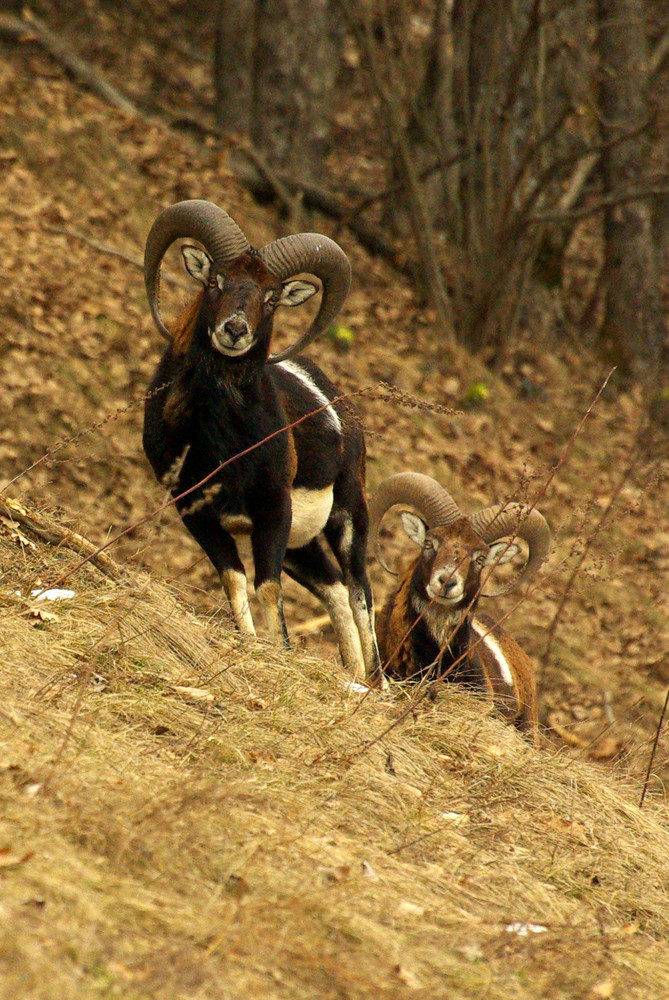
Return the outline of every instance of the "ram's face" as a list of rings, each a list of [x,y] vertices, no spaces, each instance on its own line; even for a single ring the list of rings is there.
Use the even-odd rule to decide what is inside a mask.
[[[452,609],[475,601],[480,588],[482,571],[486,568],[506,562],[518,552],[518,547],[505,541],[495,542],[489,546],[474,532],[469,521],[464,517],[447,526],[430,529],[421,518],[411,512],[405,512],[401,515],[404,528],[408,536],[422,548],[413,578],[425,600],[447,606]]]
[[[205,287],[202,308],[212,348],[231,359],[246,355],[259,342],[269,351],[274,311],[280,305],[297,306],[316,292],[317,288],[311,282],[296,280],[281,283],[257,258],[251,257],[220,274],[209,255],[196,247],[184,246],[182,252],[188,272]]]

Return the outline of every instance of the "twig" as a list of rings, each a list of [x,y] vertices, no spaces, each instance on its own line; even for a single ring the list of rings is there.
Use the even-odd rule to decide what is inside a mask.
[[[661,730],[669,703],[669,688],[668,688],[663,707],[658,723],[649,760],[639,804],[639,808],[642,808],[648,787],[652,768],[659,740]]]
[[[42,230],[56,234],[61,235],[84,242],[99,252],[119,257],[136,267],[143,270],[144,264],[142,258],[119,249],[108,244],[102,243],[90,237],[78,230],[67,227],[46,224],[42,224]],[[163,272],[160,280],[190,291],[191,286],[186,281]]]
[[[143,403],[168,387],[171,383],[167,382],[141,395],[98,421],[91,424],[72,435],[57,442],[27,467],[22,470],[11,479],[0,486],[0,493],[3,493],[18,481],[34,469],[38,465],[52,457],[59,451],[80,440],[88,434],[100,429],[107,424],[116,420],[131,409]]]
[[[550,211],[533,213],[527,217],[533,222],[546,222],[570,220],[576,221],[603,211],[613,206],[654,198],[660,195],[669,195],[669,187],[658,186],[660,187],[646,187],[630,191],[620,195],[614,195],[603,197],[594,203],[577,210],[569,211]]]
[[[19,524],[34,535],[49,544],[58,547],[64,547],[80,554],[85,553],[101,572],[113,578],[120,578],[121,568],[115,564],[108,554],[98,551],[97,546],[83,536],[52,521],[33,511],[29,512],[18,502],[9,498],[0,496],[0,513],[9,520]]]

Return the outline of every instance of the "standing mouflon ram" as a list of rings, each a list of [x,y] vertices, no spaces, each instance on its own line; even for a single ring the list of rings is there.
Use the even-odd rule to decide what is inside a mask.
[[[156,372],[145,407],[144,449],[158,479],[171,490],[184,525],[207,554],[220,576],[239,630],[256,634],[247,599],[246,575],[233,536],[250,533],[257,596],[265,608],[271,637],[288,645],[280,579],[282,568],[326,605],[336,634],[344,665],[374,685],[380,683],[379,658],[374,631],[372,595],[365,568],[368,516],[365,494],[365,447],[361,420],[349,400],[335,401],[339,391],[311,361],[293,356],[329,326],[348,293],[351,266],[341,248],[327,237],[310,233],[286,237],[256,250],[228,214],[210,202],[195,200],[174,204],[158,215],[147,238],[144,263],[147,294],[156,327],[170,341]],[[197,240],[204,248],[181,246],[186,269],[203,286],[170,333],[164,325],[159,308],[160,264],[168,248],[179,238]],[[279,355],[269,355],[275,308],[299,305],[319,290],[311,281],[293,279],[299,273],[313,274],[322,282],[322,297],[317,317],[298,341]],[[322,531],[342,569],[340,573],[326,554],[318,538]],[[291,429],[281,430],[314,410],[321,410]]]
[[[403,526],[409,538],[421,547],[421,553],[401,572],[399,583],[377,619],[376,627],[383,668],[389,677],[405,680],[442,677],[488,693],[504,716],[536,739],[537,709],[535,669],[530,659],[512,637],[487,616],[476,611],[482,587],[481,573],[510,560],[520,549],[507,536],[523,538],[529,547],[527,562],[520,573],[505,587],[486,596],[509,592],[537,571],[550,548],[551,532],[539,511],[517,504],[497,505],[465,517],[449,494],[435,479],[416,473],[402,473],[383,481],[370,500],[370,537],[375,545],[381,521],[388,510],[398,504],[410,504],[421,516],[405,511],[401,514]]]

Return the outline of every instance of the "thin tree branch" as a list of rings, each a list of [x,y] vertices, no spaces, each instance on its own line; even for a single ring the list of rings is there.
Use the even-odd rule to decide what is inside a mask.
[[[643,807],[657,748],[662,727],[669,703],[669,688],[668,688],[663,707],[657,726],[649,760],[639,804],[639,808]]]
[[[74,551],[80,555],[85,554],[97,567],[104,574],[113,578],[119,578],[122,573],[121,567],[116,564],[106,552],[100,551],[98,547],[85,537],[50,520],[34,511],[28,511],[19,503],[11,498],[0,496],[0,514],[10,521],[18,524],[41,540],[56,547],[64,547]]]
[[[85,243],[101,253],[116,256],[138,268],[143,270],[144,263],[142,258],[119,249],[108,244],[102,243],[90,237],[78,230],[66,227],[43,224],[41,228],[45,231],[81,241]],[[179,278],[171,276],[166,272],[161,275],[163,281],[187,290],[191,288],[190,284]]]
[[[572,220],[578,220],[591,215],[596,214],[612,206],[653,198],[659,195],[669,195],[669,187],[661,187],[655,188],[647,187],[642,189],[631,191],[625,194],[602,198],[597,202],[581,209],[569,212],[556,212],[534,213],[528,217],[529,221],[536,222]]]

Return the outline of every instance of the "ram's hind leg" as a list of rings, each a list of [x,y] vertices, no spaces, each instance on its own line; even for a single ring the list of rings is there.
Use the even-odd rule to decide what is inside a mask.
[[[327,556],[319,542],[314,539],[304,547],[287,551],[284,567],[289,576],[294,579],[320,600],[326,607],[334,629],[344,668],[350,670],[356,679],[364,679],[364,660],[358,633],[353,617],[346,588],[342,582],[339,573]]]
[[[221,582],[230,604],[235,624],[241,633],[256,635],[255,629],[249,606],[247,590],[247,578],[233,538],[221,525],[217,518],[205,508],[192,514],[181,514],[185,526],[207,555],[219,574]]]
[[[360,503],[354,506],[351,513],[340,511],[333,515],[323,531],[342,569],[352,612],[363,653],[366,681],[371,687],[380,687],[382,683],[381,663],[374,626],[374,610],[372,593],[365,565],[368,519],[366,504],[361,496]]]

